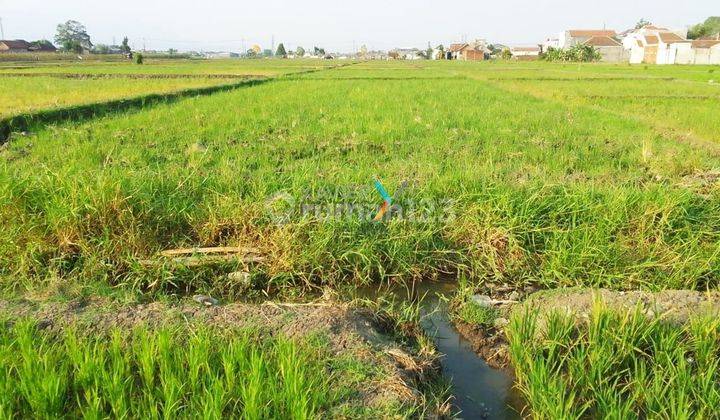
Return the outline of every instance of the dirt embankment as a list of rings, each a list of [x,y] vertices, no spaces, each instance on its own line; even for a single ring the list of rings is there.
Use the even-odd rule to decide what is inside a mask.
[[[680,326],[697,317],[709,316],[714,317],[720,316],[720,291],[702,292],[686,290],[668,290],[659,292],[633,291],[612,291],[604,289],[560,289],[532,293],[517,303],[508,303],[498,307],[497,318],[492,326],[471,324],[461,321],[456,322],[456,328],[473,346],[476,353],[493,368],[507,368],[511,365],[506,335],[504,330],[511,317],[535,312],[539,315],[538,322],[542,325],[546,316],[552,313],[560,313],[576,319],[580,324],[588,321],[596,303],[600,303],[606,308],[613,311],[623,313],[638,311],[647,318],[674,325]],[[497,294],[496,299],[506,299],[508,294]],[[513,298],[523,296],[516,294]]]
[[[383,332],[386,327],[368,310],[335,303],[297,304],[268,303],[262,304],[232,304],[207,307],[189,300],[174,304],[160,302],[128,305],[101,298],[95,298],[61,303],[37,302],[27,300],[10,302],[0,300],[0,319],[10,326],[17,320],[30,318],[37,321],[40,328],[52,331],[58,331],[70,326],[76,327],[88,334],[101,334],[114,328],[129,329],[139,325],[154,327],[206,325],[222,328],[252,328],[270,336],[280,334],[289,338],[302,339],[315,333],[327,337],[332,358],[349,357],[382,372],[358,389],[355,398],[346,404],[382,408],[391,403],[411,407],[421,407],[425,402],[420,389],[424,380],[437,373],[437,362],[433,356],[419,354],[399,344]]]

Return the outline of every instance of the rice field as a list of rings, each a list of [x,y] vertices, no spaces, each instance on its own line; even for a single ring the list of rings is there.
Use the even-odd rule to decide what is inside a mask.
[[[14,115],[37,111],[62,108],[77,105],[84,105],[153,94],[165,94],[184,90],[237,82],[237,79],[205,79],[201,78],[185,79],[132,79],[124,78],[80,79],[45,77],[0,77],[0,117],[9,117]]]
[[[612,418],[715,418],[720,397],[720,368],[717,357],[720,343],[720,325],[715,318],[694,318],[686,326],[669,325],[658,319],[649,319],[639,311],[622,314],[611,311],[598,302],[591,314],[587,325],[578,326],[576,321],[560,313],[550,314],[541,329],[537,313],[521,314],[514,319],[509,330],[511,352],[515,368],[519,375],[519,386],[526,396],[535,418],[555,419]]]
[[[81,121],[36,122],[22,134],[14,133],[0,150],[0,291],[9,299],[60,294],[64,298],[100,294],[132,301],[175,299],[202,292],[228,300],[280,296],[300,298],[336,288],[462,278],[477,287],[496,284],[547,289],[583,286],[622,290],[717,289],[720,278],[720,125],[720,88],[715,67],[702,67],[488,62],[346,62],[266,60],[160,61],[141,66],[119,63],[73,63],[8,66],[0,70],[5,115],[225,82],[225,76],[266,76],[264,83],[101,114]],[[706,357],[718,345],[716,327],[708,321],[678,332],[656,323],[599,313],[590,330],[575,332],[567,321],[554,321],[555,340],[533,342],[530,328],[516,321],[507,330],[520,385],[534,416],[701,416],[708,415],[718,389],[715,365],[705,377],[693,379],[694,366],[675,371],[668,365],[683,353]],[[253,417],[321,417],[334,397],[325,380],[312,369],[298,373],[298,380],[321,384],[304,396],[286,394],[282,378],[267,379],[277,397],[258,405],[263,412]],[[4,333],[10,388],[24,367],[67,353],[66,337],[49,342],[23,331]],[[79,415],[94,408],[82,401],[90,395],[76,379],[59,373],[62,399],[22,394],[22,385],[4,404],[11,413],[69,409]],[[192,267],[162,259],[162,251],[203,247],[251,249],[259,258]],[[177,395],[180,410],[220,410],[223,415],[238,414],[244,397],[223,390],[218,400],[195,402],[187,394]],[[163,412],[162,388],[140,398],[135,387],[116,394],[128,413]],[[588,353],[621,370],[601,384],[579,374],[581,362]],[[284,347],[305,354],[305,344],[269,340],[256,357],[276,367]],[[205,366],[201,386],[222,386],[222,365]],[[382,183],[395,204],[380,221],[373,220],[383,202],[375,183]],[[99,416],[112,415],[113,400],[94,387]],[[48,350],[23,357],[16,348],[24,340]],[[492,314],[469,310],[461,317],[490,325]],[[683,402],[697,401],[684,412],[670,412],[662,400]],[[644,396],[630,384],[650,381],[657,393]],[[618,341],[645,353],[613,353]],[[557,372],[564,373],[544,392],[539,384]],[[135,366],[139,354],[128,353],[121,366]],[[85,78],[52,77],[46,73],[89,75]],[[310,367],[325,360],[316,355],[307,359]],[[75,370],[70,356],[59,369]],[[177,357],[191,357],[186,348]]]

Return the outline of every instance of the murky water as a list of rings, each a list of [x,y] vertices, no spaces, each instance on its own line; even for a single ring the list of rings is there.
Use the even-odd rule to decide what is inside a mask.
[[[454,405],[459,418],[470,419],[516,419],[521,418],[518,412],[521,406],[519,396],[513,388],[513,378],[509,372],[492,368],[474,352],[470,343],[462,337],[449,320],[446,305],[441,296],[449,296],[457,290],[455,284],[450,282],[425,282],[416,285],[414,289],[386,289],[382,290],[368,289],[357,291],[360,296],[371,298],[387,293],[394,295],[398,298],[413,299],[424,297],[422,302],[423,318],[423,328],[430,336],[434,337],[437,348],[444,355],[441,360],[443,374],[451,382],[454,399]]]

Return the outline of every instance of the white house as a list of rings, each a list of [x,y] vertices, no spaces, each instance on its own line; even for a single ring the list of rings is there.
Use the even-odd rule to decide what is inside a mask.
[[[712,38],[705,38],[692,41],[693,59],[693,64],[720,64],[720,36]]]
[[[515,59],[522,61],[530,61],[538,59],[540,54],[541,50],[539,46],[532,46],[528,47],[511,47],[510,51]]]
[[[570,48],[577,45],[583,44],[594,37],[604,37],[617,38],[617,33],[613,30],[596,30],[572,29],[560,33],[557,42],[557,48],[564,49]]]
[[[599,53],[601,57],[600,61],[616,63],[628,61],[628,54],[623,46],[616,38],[608,36],[593,36],[582,44],[594,47]]]
[[[671,31],[665,28],[648,25],[642,28],[629,32],[623,40],[623,46],[629,53],[630,63],[667,64],[692,64],[694,60],[694,53],[692,49],[692,41],[685,39],[682,35],[683,31]]]

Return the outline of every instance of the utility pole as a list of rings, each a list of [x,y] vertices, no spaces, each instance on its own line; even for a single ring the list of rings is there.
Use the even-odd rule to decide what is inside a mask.
[[[2,18],[0,18],[0,39],[5,39],[4,29],[2,25]]]
[[[146,42],[144,36],[143,39],[143,52],[146,52]]]
[[[274,56],[275,50],[275,39],[274,35],[272,35],[271,48],[271,54],[273,54]]]

